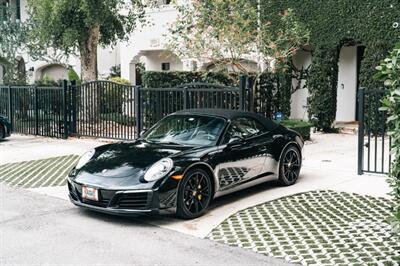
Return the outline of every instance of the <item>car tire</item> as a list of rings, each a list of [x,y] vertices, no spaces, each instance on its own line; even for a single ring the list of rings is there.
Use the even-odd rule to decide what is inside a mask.
[[[278,181],[280,185],[287,186],[293,185],[298,180],[300,173],[302,161],[301,153],[297,147],[292,144],[284,149],[281,155],[279,166],[279,177]]]
[[[192,169],[194,170],[189,170],[181,181],[178,188],[177,203],[177,216],[184,219],[193,219],[198,217],[204,214],[207,210],[212,198],[212,184],[211,179],[208,173],[201,169]]]
[[[0,139],[6,138],[5,137],[6,134],[4,126],[1,124],[0,125]]]

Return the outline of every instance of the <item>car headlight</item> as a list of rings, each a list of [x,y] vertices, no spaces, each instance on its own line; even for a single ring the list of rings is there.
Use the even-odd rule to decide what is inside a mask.
[[[149,182],[151,182],[159,179],[163,177],[170,172],[173,167],[173,161],[169,158],[164,158],[153,164],[147,171],[144,176],[144,179]]]
[[[95,150],[93,149],[89,151],[82,155],[77,164],[75,168],[78,169],[82,168],[86,163],[88,163],[93,156],[95,152]]]

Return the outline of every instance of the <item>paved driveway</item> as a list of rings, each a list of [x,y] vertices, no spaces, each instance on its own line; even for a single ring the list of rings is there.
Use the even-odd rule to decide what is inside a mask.
[[[356,175],[357,149],[357,136],[340,134],[314,134],[311,142],[307,142],[304,149],[304,160],[301,175],[298,183],[290,187],[281,187],[272,182],[259,185],[253,188],[217,199],[213,203],[209,212],[204,216],[194,220],[186,221],[176,219],[172,216],[161,216],[156,219],[148,219],[149,223],[188,234],[204,238],[217,226],[232,214],[243,209],[288,195],[315,190],[331,190],[349,192],[380,197],[388,197],[387,194],[390,190],[383,176],[366,175],[360,176]],[[79,155],[92,148],[108,142],[90,139],[76,139],[62,140],[28,136],[14,135],[6,141],[0,141],[0,175],[1,173],[1,165],[23,161],[38,160],[60,156]],[[67,200],[67,190],[65,186],[59,187],[49,187],[29,188],[33,191]]]
[[[283,261],[272,258],[246,250],[232,247],[154,226],[144,222],[139,218],[127,218],[104,215],[76,208],[64,200],[46,196],[20,189],[11,188],[0,184],[0,265],[120,265],[289,265]]]

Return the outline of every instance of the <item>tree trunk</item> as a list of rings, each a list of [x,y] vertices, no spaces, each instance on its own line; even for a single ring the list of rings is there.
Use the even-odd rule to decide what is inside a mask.
[[[93,134],[98,133],[93,131],[96,127],[96,124],[100,123],[100,102],[101,92],[96,83],[87,83],[92,81],[96,81],[98,73],[97,68],[97,51],[99,36],[99,26],[96,26],[88,30],[86,42],[80,44],[81,68],[81,74],[82,84],[80,94],[81,92],[81,107],[80,116],[85,122],[84,130],[86,134]]]
[[[86,42],[80,45],[81,67],[82,82],[88,82],[92,81],[97,80],[97,73],[98,75],[97,66],[97,50],[99,38],[99,33],[100,27],[98,25],[88,30]]]

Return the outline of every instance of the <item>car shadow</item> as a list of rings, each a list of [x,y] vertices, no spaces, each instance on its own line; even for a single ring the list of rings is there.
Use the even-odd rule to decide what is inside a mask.
[[[155,227],[151,223],[157,224],[158,225],[162,224],[167,225],[173,223],[185,222],[189,220],[187,220],[178,218],[175,213],[169,212],[164,212],[157,214],[137,214],[128,216],[124,216],[108,214],[80,208],[81,213],[88,217],[105,221],[103,222],[108,222],[117,223],[122,225]],[[266,191],[280,186],[277,181],[273,180],[272,181],[268,181],[243,190],[242,190],[214,199],[209,207],[209,211],[216,209],[221,208],[234,202]],[[201,219],[205,217],[201,217],[197,219]],[[196,219],[192,220],[196,222]]]

